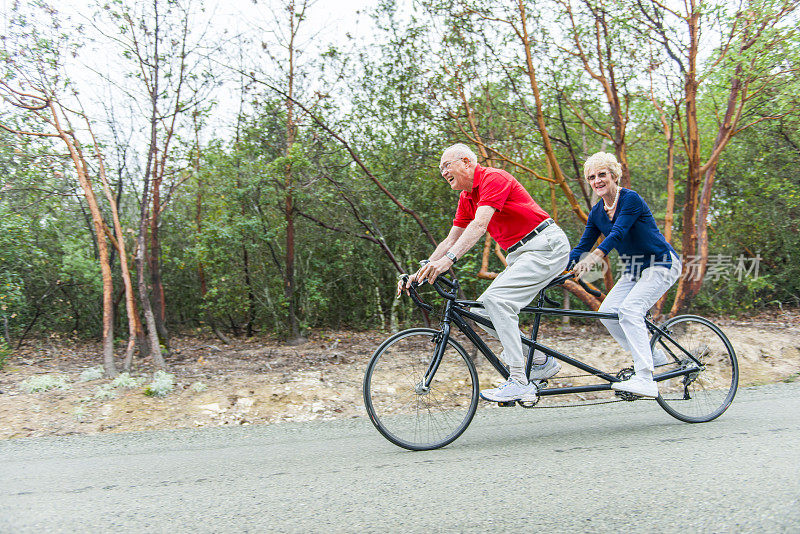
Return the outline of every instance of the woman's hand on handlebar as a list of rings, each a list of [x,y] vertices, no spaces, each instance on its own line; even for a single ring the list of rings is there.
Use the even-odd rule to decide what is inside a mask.
[[[604,254],[600,249],[596,249],[585,256],[573,266],[572,271],[575,274],[576,278],[580,278],[584,274],[592,270],[596,264],[602,261]]]

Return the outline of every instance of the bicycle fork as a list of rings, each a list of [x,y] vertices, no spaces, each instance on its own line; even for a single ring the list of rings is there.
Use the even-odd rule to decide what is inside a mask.
[[[431,383],[438,369],[444,355],[449,337],[451,328],[449,313],[452,306],[452,302],[448,301],[445,308],[443,322],[441,331],[434,336],[434,340],[436,343],[435,351],[423,378],[415,387],[415,393],[419,395],[425,394],[429,391]]]

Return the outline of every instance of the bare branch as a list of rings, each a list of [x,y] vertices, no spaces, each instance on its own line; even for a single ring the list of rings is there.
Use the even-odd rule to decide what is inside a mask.
[[[38,132],[33,132],[13,129],[1,123],[0,124],[0,128],[14,134],[27,136],[40,137],[61,137],[61,135],[57,134]]]

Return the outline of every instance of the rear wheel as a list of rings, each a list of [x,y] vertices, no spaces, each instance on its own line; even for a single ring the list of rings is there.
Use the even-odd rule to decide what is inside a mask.
[[[658,382],[660,395],[656,400],[666,412],[680,420],[687,422],[708,422],[720,416],[731,404],[738,387],[739,370],[735,352],[729,340],[713,322],[698,316],[686,315],[672,318],[660,327],[667,335],[663,336],[657,332],[651,339],[651,349],[664,351],[670,363],[659,367],[656,376],[685,370],[689,372]]]
[[[424,380],[441,338],[440,331],[424,328],[416,328],[401,332],[389,338],[376,350],[367,367],[363,387],[364,402],[371,420],[381,434],[394,444],[412,450],[431,450],[447,445],[460,436],[471,422],[477,408],[479,391],[478,376],[474,365],[461,345],[451,339],[447,341],[442,358],[429,387],[425,387]]]

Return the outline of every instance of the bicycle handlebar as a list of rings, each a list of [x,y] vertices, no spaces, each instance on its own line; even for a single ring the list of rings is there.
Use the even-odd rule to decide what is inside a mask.
[[[459,286],[458,281],[448,279],[441,275],[439,275],[432,285],[440,296],[448,300],[456,300]],[[419,283],[415,281],[409,287],[409,294],[416,305],[428,311],[432,311],[433,307],[422,299],[418,293],[417,288],[427,282]],[[404,284],[408,281],[409,275],[405,274],[401,277]],[[442,288],[442,284],[452,290],[449,292]]]
[[[591,295],[597,298],[600,298],[603,294],[599,291],[594,289],[585,282],[579,278],[577,276],[576,279],[579,284],[586,291]]]
[[[441,297],[452,301],[456,300],[459,287],[458,279],[448,279],[444,275],[440,275],[432,284],[434,288]],[[544,289],[563,284],[566,281],[574,278],[580,286],[590,294],[598,298],[601,297],[601,293],[591,287],[581,279],[575,276],[575,272],[569,271],[554,278]],[[421,283],[413,282],[409,287],[409,294],[416,305],[428,311],[432,311],[433,307],[422,299],[417,291],[418,287],[428,282]],[[401,278],[405,284],[410,276],[405,273]],[[450,291],[445,290],[442,286],[446,286]]]
[[[595,297],[599,299],[602,295],[601,292],[593,288],[581,279],[582,278],[577,277],[573,271],[568,271],[552,280],[545,289],[558,285],[560,285],[564,282],[572,278],[575,278],[575,280],[586,292]]]
[[[433,307],[422,300],[417,291],[419,285],[417,282],[413,282],[408,288],[410,297],[415,304],[421,308],[427,311],[432,311]],[[403,274],[401,277],[404,286],[406,284],[409,278],[409,274]]]

